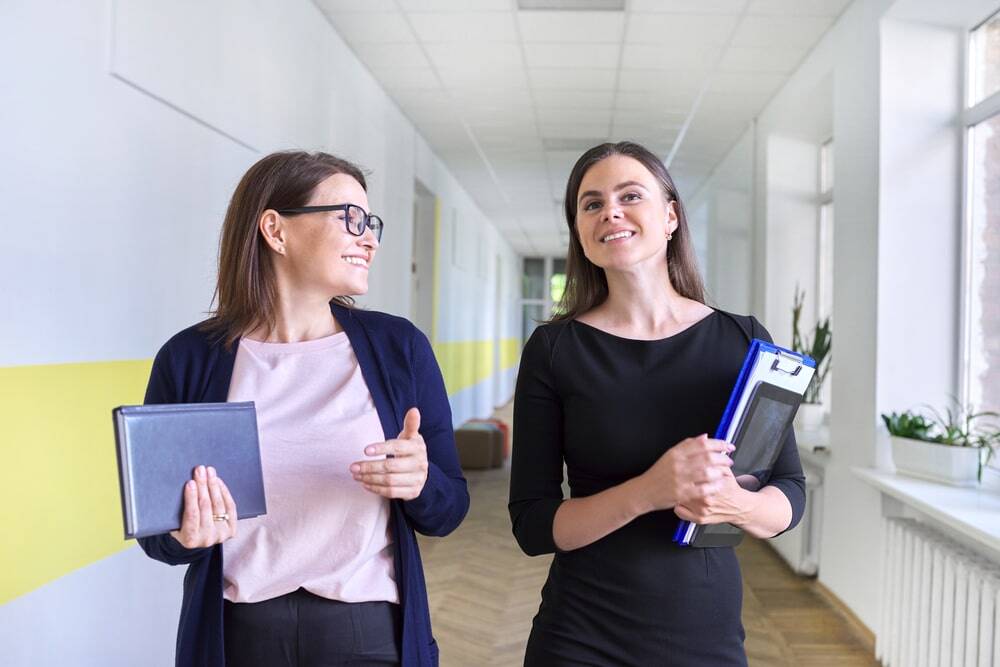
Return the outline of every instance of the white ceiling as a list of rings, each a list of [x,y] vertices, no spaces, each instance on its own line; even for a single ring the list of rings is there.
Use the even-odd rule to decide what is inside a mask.
[[[625,11],[518,10],[518,0],[314,0],[335,27],[508,240],[524,255],[564,253],[567,231],[559,210],[571,166],[585,149],[601,141],[630,139],[642,143],[666,159],[682,196],[691,196],[850,0],[624,0]]]

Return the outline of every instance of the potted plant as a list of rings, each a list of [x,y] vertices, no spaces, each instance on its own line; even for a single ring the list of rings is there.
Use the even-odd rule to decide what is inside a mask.
[[[981,481],[983,468],[988,464],[1000,442],[1000,429],[989,421],[999,415],[994,412],[974,412],[969,406],[961,407],[956,402],[942,414],[930,407],[932,418],[910,411],[881,415],[891,436],[894,463],[898,472],[910,475],[960,486],[972,486]]]
[[[816,322],[811,333],[803,338],[800,332],[800,324],[805,294],[796,284],[792,315],[792,350],[810,356],[816,363],[816,369],[812,379],[804,394],[802,403],[797,410],[795,421],[799,429],[807,431],[816,430],[822,425],[825,409],[821,402],[821,391],[830,368],[832,340],[830,317]]]

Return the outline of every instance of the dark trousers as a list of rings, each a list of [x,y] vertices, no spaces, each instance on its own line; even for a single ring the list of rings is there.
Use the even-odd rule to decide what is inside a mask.
[[[273,599],[255,603],[235,603],[224,601],[224,630],[226,667],[323,667],[335,665],[381,667],[400,664],[401,616],[399,605],[386,602],[347,603],[325,599],[301,589]]]

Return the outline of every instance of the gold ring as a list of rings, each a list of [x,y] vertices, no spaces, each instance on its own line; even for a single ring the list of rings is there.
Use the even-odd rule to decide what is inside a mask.
[[[213,520],[216,521],[228,521],[229,517],[228,513],[224,513],[222,514],[213,514]]]

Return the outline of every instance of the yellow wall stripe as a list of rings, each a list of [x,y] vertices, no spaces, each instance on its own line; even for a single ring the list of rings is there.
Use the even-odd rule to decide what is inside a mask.
[[[441,368],[448,394],[452,395],[485,380],[494,374],[494,340],[477,341],[438,342],[433,344],[434,353]],[[520,353],[520,338],[510,338],[501,340],[500,347],[501,371],[507,370],[516,364]]]
[[[5,545],[0,554],[0,605],[62,575],[131,546],[123,538],[111,409],[117,405],[141,403],[152,362],[149,360],[0,368],[0,404],[3,414],[0,429],[0,454],[4,463],[0,477],[0,519]]]
[[[500,357],[501,371],[506,370],[518,364],[520,358],[522,346],[522,342],[520,338],[508,338],[502,340],[500,344]]]
[[[0,424],[0,455],[5,463],[0,474],[0,518],[5,544],[0,555],[0,605],[66,574],[133,545],[123,539],[111,410],[114,406],[141,403],[152,360],[140,360],[0,368],[0,405],[3,411]],[[494,341],[460,341],[434,344],[434,350],[444,376],[449,395],[484,381],[494,374]],[[506,370],[518,363],[520,339],[511,338],[500,341],[500,370]]]

